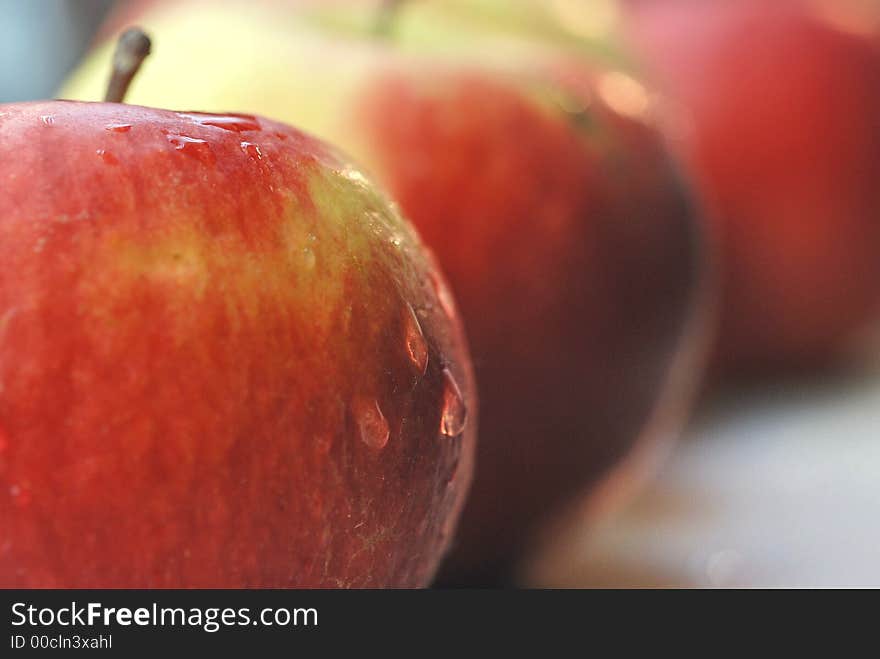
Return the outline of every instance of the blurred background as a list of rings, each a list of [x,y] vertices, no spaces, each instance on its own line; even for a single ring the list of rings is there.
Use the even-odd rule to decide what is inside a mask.
[[[51,97],[67,74],[86,50],[94,32],[111,6],[113,0],[0,0],[0,87],[0,102],[11,102]]]
[[[623,587],[851,587],[880,585],[880,524],[880,376],[865,375],[758,386],[706,400],[657,478],[618,513],[595,524],[573,528],[533,565],[527,580],[544,586]]]
[[[792,375],[790,370],[708,389],[685,433],[655,479],[613,515],[598,522],[575,524],[563,532],[523,571],[526,584],[557,587],[602,586],[880,586],[880,373],[875,360],[863,356],[846,368],[818,369]],[[0,103],[50,97],[89,46],[94,33],[112,4],[112,0],[0,0]],[[717,34],[719,21],[741,21],[728,10],[738,1],[690,3],[679,0],[631,2],[638,19],[625,28],[636,42],[644,38],[645,52],[686,33],[694,43]],[[876,27],[869,3],[853,3],[849,14],[834,3],[823,3],[820,11],[837,32],[848,34],[868,32]],[[799,158],[802,144],[841,137],[853,124],[844,114],[839,125],[831,112],[827,130],[800,136],[791,158]],[[790,105],[783,92],[775,119],[788,116],[793,121],[810,112],[809,97],[793,91]],[[771,57],[776,64],[785,59],[785,51],[766,50],[757,42],[731,59]],[[817,80],[844,80],[850,73],[842,68],[816,73]],[[727,67],[728,75],[758,76],[762,66],[747,68]],[[650,15],[674,4],[675,12],[650,26]],[[784,88],[786,75],[774,80],[752,82],[773,89]],[[848,83],[865,96],[876,79]],[[870,148],[880,153],[877,130],[866,138]],[[671,79],[688,67],[670,62]],[[689,71],[688,76],[708,75],[709,58],[704,69]],[[736,149],[736,134],[720,151]],[[693,92],[694,103],[713,103]],[[822,103],[823,88],[809,91]],[[602,2],[602,18],[606,20],[609,3]],[[867,219],[880,226],[879,215]],[[816,304],[833,304],[834,296]]]

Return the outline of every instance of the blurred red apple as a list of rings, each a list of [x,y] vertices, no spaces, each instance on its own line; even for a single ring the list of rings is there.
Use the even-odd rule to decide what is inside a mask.
[[[662,397],[679,350],[688,365],[666,401],[676,415],[684,412],[698,338],[683,344],[691,320],[698,276],[697,236],[687,204],[655,132],[636,118],[617,113],[605,101],[617,102],[612,86],[600,91],[595,78],[578,65],[571,77],[548,75],[543,83],[590,105],[572,117],[560,108],[540,108],[521,87],[473,72],[424,79],[406,72],[374,80],[377,88],[362,100],[361,120],[374,154],[370,163],[412,218],[450,276],[474,351],[484,412],[475,481],[463,520],[459,542],[445,573],[455,584],[490,575],[535,541],[534,535],[581,494],[589,492],[650,433],[649,420]],[[655,442],[671,429],[665,426],[647,441]],[[600,86],[617,84],[599,74]],[[621,85],[639,84],[622,77]]]
[[[717,366],[729,372],[808,367],[835,359],[880,316],[880,92],[880,11],[856,0],[764,1],[659,0],[630,3],[633,39],[686,113],[676,123],[686,126],[688,157],[718,222],[723,259],[721,335],[716,357]]]
[[[652,93],[625,69],[586,62],[581,53],[503,32],[492,36],[464,22],[419,21],[406,4],[384,39],[370,32],[376,3],[341,1],[326,6],[308,2],[199,4],[166,2],[153,5],[136,17],[161,37],[162,50],[134,85],[133,97],[141,102],[219,108],[242,106],[294,122],[348,149],[386,185],[436,253],[459,299],[480,382],[481,427],[476,480],[444,581],[482,584],[504,575],[557,516],[588,494],[621,494],[626,480],[608,474],[631,456],[626,473],[634,484],[686,409],[703,338],[701,237],[687,198],[654,125]],[[100,46],[65,88],[64,95],[88,99],[97,85]],[[282,6],[308,7],[300,13],[278,9]]]
[[[117,104],[45,102],[0,106],[0,482],[0,587],[291,587],[423,586],[431,579],[450,538],[470,477],[476,411],[469,357],[444,284],[411,230],[361,172],[325,144],[282,124],[252,116],[179,113]]]

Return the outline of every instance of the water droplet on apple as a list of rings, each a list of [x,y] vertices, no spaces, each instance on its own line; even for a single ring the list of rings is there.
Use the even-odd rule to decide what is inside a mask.
[[[250,142],[242,141],[240,144],[241,148],[244,152],[247,155],[255,160],[263,160],[263,155],[261,150],[258,145]]]
[[[204,140],[187,136],[174,134],[167,136],[168,141],[174,146],[175,150],[180,151],[192,157],[194,157],[208,164],[215,164],[216,158],[208,142]]]
[[[261,130],[261,126],[255,116],[242,114],[223,114],[197,113],[177,113],[181,118],[188,119],[201,125],[215,127],[234,132],[253,131],[257,131]]]
[[[97,149],[96,153],[105,163],[113,165],[118,165],[118,160],[113,154],[109,152],[104,149]]]
[[[408,358],[413,366],[420,375],[424,375],[428,366],[429,353],[427,344],[419,322],[411,306],[406,304],[404,312],[403,326],[405,345]]]
[[[132,124],[122,123],[120,124],[108,124],[104,129],[110,132],[121,133],[125,133],[130,131],[132,127]]]
[[[444,368],[443,373],[444,384],[443,397],[443,405],[441,416],[440,431],[444,436],[453,438],[459,436],[464,430],[467,420],[467,410],[459,387],[454,377],[448,368]]]
[[[369,182],[365,175],[359,170],[350,166],[345,166],[339,173],[346,179],[361,186],[368,186]]]
[[[40,118],[41,122],[46,125],[49,126],[53,125],[55,123],[55,119],[53,115],[41,115]]]
[[[448,287],[442,279],[438,272],[432,271],[430,277],[433,289],[442,308],[447,317],[452,318],[456,318],[456,310],[452,295]]]
[[[390,434],[389,425],[379,406],[378,402],[373,399],[359,398],[354,401],[353,410],[361,440],[370,447],[376,449],[382,449],[387,444]]]

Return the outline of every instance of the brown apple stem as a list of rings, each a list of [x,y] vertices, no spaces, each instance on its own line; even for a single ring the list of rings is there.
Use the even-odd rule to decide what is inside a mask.
[[[122,103],[130,84],[145,58],[150,54],[151,42],[148,36],[138,27],[133,27],[128,29],[119,37],[113,58],[112,71],[105,96],[105,102]]]
[[[398,11],[405,0],[382,0],[379,7],[374,28],[375,34],[380,37],[387,37],[391,34]]]

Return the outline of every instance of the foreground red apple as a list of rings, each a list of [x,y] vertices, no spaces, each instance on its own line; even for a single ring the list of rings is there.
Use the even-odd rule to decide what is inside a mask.
[[[423,586],[430,580],[446,548],[470,478],[476,414],[470,363],[449,293],[412,231],[361,173],[326,145],[283,124],[251,116],[179,113],[115,104],[47,102],[0,106],[0,561],[0,587],[154,587]]]
[[[724,268],[721,334],[716,361],[726,372],[808,367],[835,359],[880,316],[880,92],[880,11],[856,0],[762,1],[663,0],[631,3],[634,38],[688,115],[690,159],[718,221]]]
[[[607,476],[639,447],[626,474],[637,475],[686,409],[701,343],[696,337],[703,310],[697,306],[702,265],[699,231],[653,122],[650,92],[625,71],[586,64],[581,54],[516,38],[468,37],[466,31],[449,29],[443,39],[423,40],[419,35],[434,34],[434,23],[418,26],[402,7],[400,21],[383,40],[358,27],[371,24],[363,2],[341,2],[314,14],[315,3],[285,3],[310,9],[301,14],[280,12],[281,3],[153,3],[136,18],[161,36],[162,49],[135,83],[132,95],[141,102],[220,108],[242,106],[290,120],[342,145],[370,168],[412,218],[450,277],[474,352],[481,389],[481,435],[475,483],[444,581],[480,584],[503,576],[566,508],[581,505],[585,495],[620,493],[627,479]],[[87,63],[63,93],[87,99],[96,81],[93,64]]]

